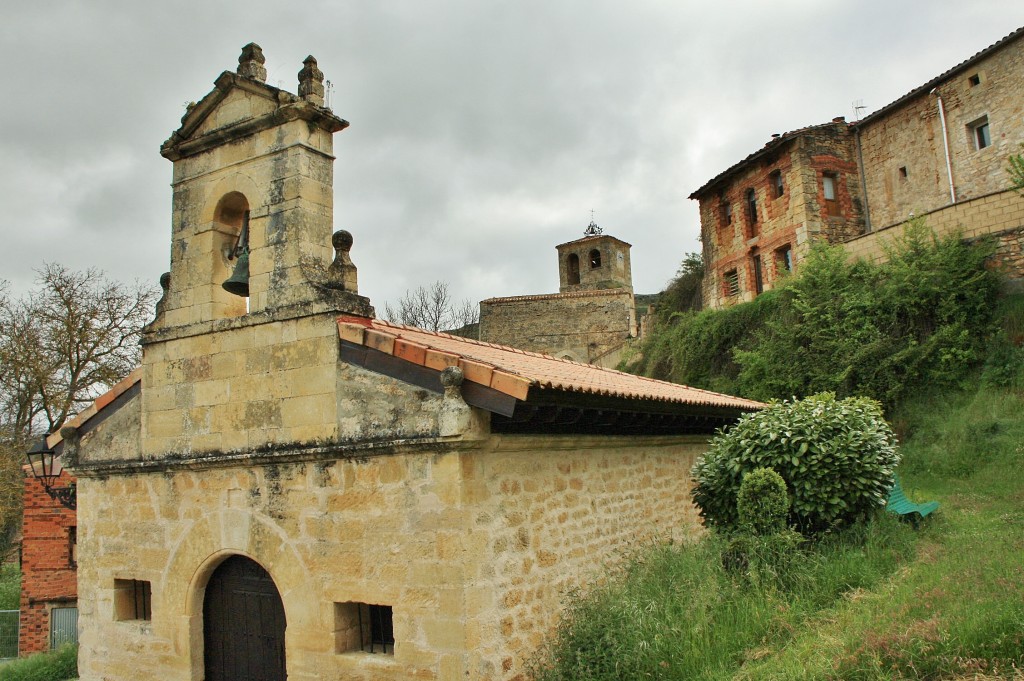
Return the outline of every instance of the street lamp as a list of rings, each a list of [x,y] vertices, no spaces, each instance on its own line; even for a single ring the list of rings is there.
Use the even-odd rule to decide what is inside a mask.
[[[54,450],[48,447],[45,436],[39,441],[25,454],[32,474],[42,485],[51,498],[65,507],[73,510],[77,509],[77,493],[75,484],[73,483],[66,487],[55,487],[54,484],[64,470],[59,457]]]

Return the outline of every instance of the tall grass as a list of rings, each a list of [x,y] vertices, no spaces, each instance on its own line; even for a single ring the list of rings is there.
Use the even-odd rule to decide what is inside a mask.
[[[0,681],[66,681],[77,678],[77,645],[71,644],[66,644],[57,650],[19,659],[0,666]]]
[[[813,547],[791,552],[786,563],[751,561],[740,569],[725,568],[726,541],[714,535],[689,545],[655,545],[627,560],[605,585],[585,596],[572,597],[555,642],[533,664],[533,675],[538,681],[636,679],[730,679],[738,665],[790,640],[805,619],[842,599],[851,590],[871,588],[909,557],[913,543],[912,530],[892,518],[880,516],[872,523],[829,538]]]
[[[633,556],[610,574],[605,584],[586,595],[573,595],[556,636],[532,667],[536,681],[662,679],[753,680],[1012,679],[1024,681],[1024,471],[1024,391],[1013,387],[992,387],[978,379],[962,391],[920,394],[895,412],[894,423],[902,438],[903,462],[900,471],[907,494],[919,501],[938,499],[941,508],[916,530],[888,515],[794,552],[780,570],[755,561],[740,570],[724,568],[725,541],[713,534],[687,545],[654,546]]]

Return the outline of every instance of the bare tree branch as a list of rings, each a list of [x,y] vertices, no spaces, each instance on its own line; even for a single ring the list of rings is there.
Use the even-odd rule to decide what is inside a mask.
[[[389,321],[433,331],[446,331],[457,332],[476,323],[479,316],[478,307],[468,299],[458,302],[454,301],[451,296],[449,286],[446,282],[436,281],[429,288],[421,286],[408,292],[399,300],[394,308],[389,303],[385,304],[384,316]]]
[[[93,268],[79,273],[56,264],[47,264],[38,272],[37,287],[30,295],[12,301],[5,283],[0,281],[0,525],[7,526],[20,513],[22,456],[32,439],[57,428],[137,366],[141,356],[138,343],[142,327],[150,320],[156,295],[154,290],[137,284],[129,286],[107,280],[103,273]]]

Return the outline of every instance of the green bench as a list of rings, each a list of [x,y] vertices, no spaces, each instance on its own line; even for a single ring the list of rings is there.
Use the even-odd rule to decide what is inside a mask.
[[[888,511],[897,514],[902,518],[909,519],[916,526],[918,522],[936,510],[939,505],[937,501],[933,501],[919,504],[911,501],[907,498],[899,480],[898,476],[894,476],[894,485],[890,491],[886,507]]]

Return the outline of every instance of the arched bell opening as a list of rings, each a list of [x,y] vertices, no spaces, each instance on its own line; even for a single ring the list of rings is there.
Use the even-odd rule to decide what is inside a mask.
[[[248,243],[250,207],[247,198],[240,192],[232,191],[221,197],[214,212],[214,238],[213,251],[210,255],[213,259],[213,281],[212,294],[216,317],[233,317],[245,315],[248,311]]]
[[[580,276],[579,257],[575,254],[568,254],[567,259],[566,269],[567,283],[570,285],[576,285],[580,284]]]

